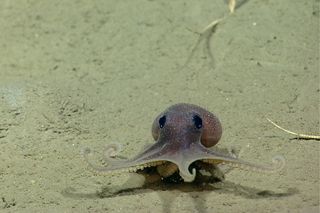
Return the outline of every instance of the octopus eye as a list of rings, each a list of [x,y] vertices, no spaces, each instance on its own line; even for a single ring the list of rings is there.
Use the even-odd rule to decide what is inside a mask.
[[[201,116],[195,115],[193,117],[193,122],[195,126],[197,129],[201,129],[202,127],[202,119],[199,117]]]
[[[159,119],[159,124],[160,128],[163,128],[166,122],[166,116],[165,115],[163,116]]]

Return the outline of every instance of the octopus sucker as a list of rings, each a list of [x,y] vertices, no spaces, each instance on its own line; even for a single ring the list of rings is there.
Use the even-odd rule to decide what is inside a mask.
[[[88,156],[90,152],[89,148],[84,149],[82,153],[90,168],[96,171],[110,173],[135,172],[149,176],[156,177],[161,180],[173,176],[178,175],[184,182],[193,182],[200,171],[208,171],[213,177],[218,165],[226,165],[226,167],[238,168],[244,170],[268,173],[272,173],[280,171],[285,165],[285,159],[281,156],[275,156],[271,165],[260,165],[252,163],[239,159],[234,152],[224,153],[221,151],[210,149],[218,143],[222,135],[222,127],[218,118],[212,113],[201,107],[192,104],[180,103],[171,106],[157,116],[152,125],[152,136],[155,141],[152,145],[148,145],[144,150],[131,159],[124,158],[120,159],[118,155],[121,151],[121,145],[116,143],[107,145],[105,149],[105,167],[95,165],[89,161]],[[151,167],[155,168],[147,169]]]
[[[157,166],[157,172],[163,177],[168,177],[175,173],[177,170],[178,172],[178,167],[177,165],[170,162],[168,162]]]
[[[203,162],[213,164],[219,164],[225,162],[222,160],[208,159],[202,159]]]

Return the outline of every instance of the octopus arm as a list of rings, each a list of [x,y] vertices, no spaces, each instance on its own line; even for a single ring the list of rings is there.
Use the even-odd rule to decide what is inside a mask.
[[[278,172],[284,168],[285,164],[285,159],[283,156],[279,155],[273,157],[272,159],[272,163],[268,165],[262,165],[245,161],[241,159],[235,157],[220,153],[214,151],[206,148],[200,145],[201,147],[197,150],[202,150],[199,152],[198,159],[196,160],[201,160],[207,163],[220,164],[224,164],[234,168],[238,168],[244,170],[260,172],[267,173],[273,173]]]
[[[131,159],[124,159],[126,160],[116,158],[118,154],[121,150],[121,147],[116,144],[111,144],[105,147],[105,160],[106,166],[100,166],[96,165],[89,160],[89,155],[91,152],[90,148],[86,148],[82,150],[82,154],[85,160],[89,167],[95,171],[100,172],[115,173],[132,172],[136,172],[137,170],[141,170],[145,168],[159,165],[164,164],[168,159],[162,156],[162,152],[156,149],[151,147],[146,151],[142,152],[142,153]]]

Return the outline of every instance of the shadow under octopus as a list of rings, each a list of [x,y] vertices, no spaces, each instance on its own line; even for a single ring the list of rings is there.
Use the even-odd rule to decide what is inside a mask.
[[[180,103],[171,106],[155,118],[152,127],[152,133],[155,143],[147,147],[139,154],[131,159],[122,159],[116,158],[118,152],[120,152],[120,144],[107,144],[105,160],[106,166],[97,166],[90,162],[88,156],[91,151],[88,147],[83,150],[83,156],[90,167],[96,171],[112,173],[134,172],[148,176],[152,176],[154,180],[163,180],[167,178],[178,176],[182,182],[193,182],[201,171],[208,172],[211,176],[215,176],[221,165],[226,165],[232,168],[237,168],[247,170],[270,173],[279,171],[285,166],[285,160],[283,156],[274,156],[270,165],[259,165],[242,160],[232,153],[224,153],[210,148],[217,144],[222,134],[222,127],[220,121],[215,115],[201,107],[192,104]]]

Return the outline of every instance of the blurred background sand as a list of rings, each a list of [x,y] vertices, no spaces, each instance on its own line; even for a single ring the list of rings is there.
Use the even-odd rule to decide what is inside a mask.
[[[291,136],[273,127],[264,117],[267,116],[281,125],[297,132],[319,134],[319,1],[277,0],[247,0],[221,23],[208,41],[200,44],[186,67],[182,67],[198,38],[197,33],[212,21],[227,15],[229,11],[225,1],[158,1],[146,0],[130,1],[93,1],[73,0],[69,1],[3,0],[0,6],[0,194],[0,211],[7,212],[269,212],[319,212],[319,141],[290,140]],[[117,142],[124,146],[123,156],[133,156],[147,143],[153,142],[150,131],[152,122],[156,115],[170,105],[179,102],[186,102],[200,105],[217,114],[223,123],[224,131],[220,146],[241,146],[243,159],[258,163],[269,163],[273,155],[282,154],[288,163],[282,172],[270,175],[234,170],[227,175],[226,180],[209,190],[143,189],[116,196],[99,197],[96,191],[110,191],[124,184],[135,184],[135,178],[127,174],[110,176],[93,174],[87,167],[80,154],[81,149],[88,147],[100,151],[106,143]],[[74,188],[74,196],[62,192]],[[207,52],[208,47],[213,58]],[[96,152],[95,159],[100,157]]]

